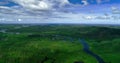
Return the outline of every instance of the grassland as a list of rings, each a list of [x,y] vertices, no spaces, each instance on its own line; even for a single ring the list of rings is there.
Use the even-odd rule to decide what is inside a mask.
[[[79,38],[83,38],[87,41],[90,46],[90,48],[93,52],[97,54],[102,58],[103,58],[106,63],[119,63],[120,55],[120,49],[119,51],[120,45],[120,27],[114,26],[116,27],[106,26],[103,27],[99,26],[89,26],[71,25],[0,25],[0,63],[73,63],[77,62],[90,63],[97,63],[96,59],[90,55],[84,52],[83,49],[82,45],[80,44],[78,40]]]

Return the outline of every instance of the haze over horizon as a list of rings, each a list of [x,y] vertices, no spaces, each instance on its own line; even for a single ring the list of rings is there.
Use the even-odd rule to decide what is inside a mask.
[[[120,0],[0,0],[0,23],[78,23],[97,24],[120,24]]]

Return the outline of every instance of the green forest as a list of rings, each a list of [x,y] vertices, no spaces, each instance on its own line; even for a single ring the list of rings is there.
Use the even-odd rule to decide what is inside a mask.
[[[120,57],[120,27],[118,26],[93,26],[75,25],[62,25],[58,24],[42,25],[27,25],[23,24],[23,25],[3,24],[5,25],[0,25],[0,63],[100,63],[95,57],[87,53],[83,50],[84,46],[80,43],[79,39],[84,39],[87,43],[89,45],[90,51],[97,55],[103,59],[105,63],[119,63]]]

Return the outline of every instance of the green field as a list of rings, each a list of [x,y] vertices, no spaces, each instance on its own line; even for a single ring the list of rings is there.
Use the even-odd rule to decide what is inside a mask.
[[[92,56],[83,51],[83,47],[81,43],[80,43],[78,39],[80,38],[84,38],[90,46],[90,50],[101,57],[107,63],[119,63],[120,57],[120,27],[118,26],[93,26],[67,25],[0,25],[0,63],[77,63],[75,62],[84,63],[98,63],[96,59]]]

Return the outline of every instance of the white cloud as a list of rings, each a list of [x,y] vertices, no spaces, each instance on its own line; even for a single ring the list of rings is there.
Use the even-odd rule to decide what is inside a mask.
[[[88,5],[88,2],[85,0],[82,1],[83,5]]]
[[[67,0],[14,0],[12,1],[27,9],[36,10],[51,10],[56,6],[60,7],[61,6],[66,5],[64,4],[69,4],[69,1]]]
[[[5,6],[0,6],[0,9],[11,9],[9,7]]]
[[[51,8],[51,4],[48,3],[50,2],[48,2],[44,0],[45,1],[41,0],[43,1],[39,0],[13,0],[14,2],[25,8],[33,10],[47,10]]]
[[[1,18],[5,18],[4,21],[8,21],[25,22],[30,22],[32,23],[37,22],[42,23],[46,22],[47,23],[54,22],[54,23],[56,22],[61,23],[59,22],[65,23],[63,22],[69,23],[82,22],[86,21],[84,22],[96,21],[105,20],[103,21],[108,20],[108,21],[112,19],[114,18],[112,17],[111,16],[110,19],[107,19],[103,12],[106,11],[108,14],[109,12],[109,11],[104,9],[109,9],[107,8],[111,6],[105,7],[104,4],[102,8],[102,6],[98,6],[96,5],[97,8],[94,7],[94,5],[88,6],[84,6],[89,4],[90,3],[86,1],[88,0],[86,0],[81,1],[83,2],[83,6],[79,5],[70,4],[68,0],[14,0],[12,1],[16,3],[20,5],[16,5],[11,7],[4,6],[0,6],[0,16],[2,16]],[[90,10],[89,7],[90,8],[92,8],[90,9],[96,12],[90,13],[89,14]],[[95,14],[99,14],[99,15],[97,15]],[[102,15],[100,15],[100,14],[104,14]],[[98,9],[99,7],[99,11]],[[113,9],[115,9],[114,7]],[[4,19],[0,19],[2,20]]]
[[[111,9],[113,14],[120,14],[120,9],[118,7],[112,6]]]
[[[111,0],[96,0],[98,4],[106,2],[109,2]]]

